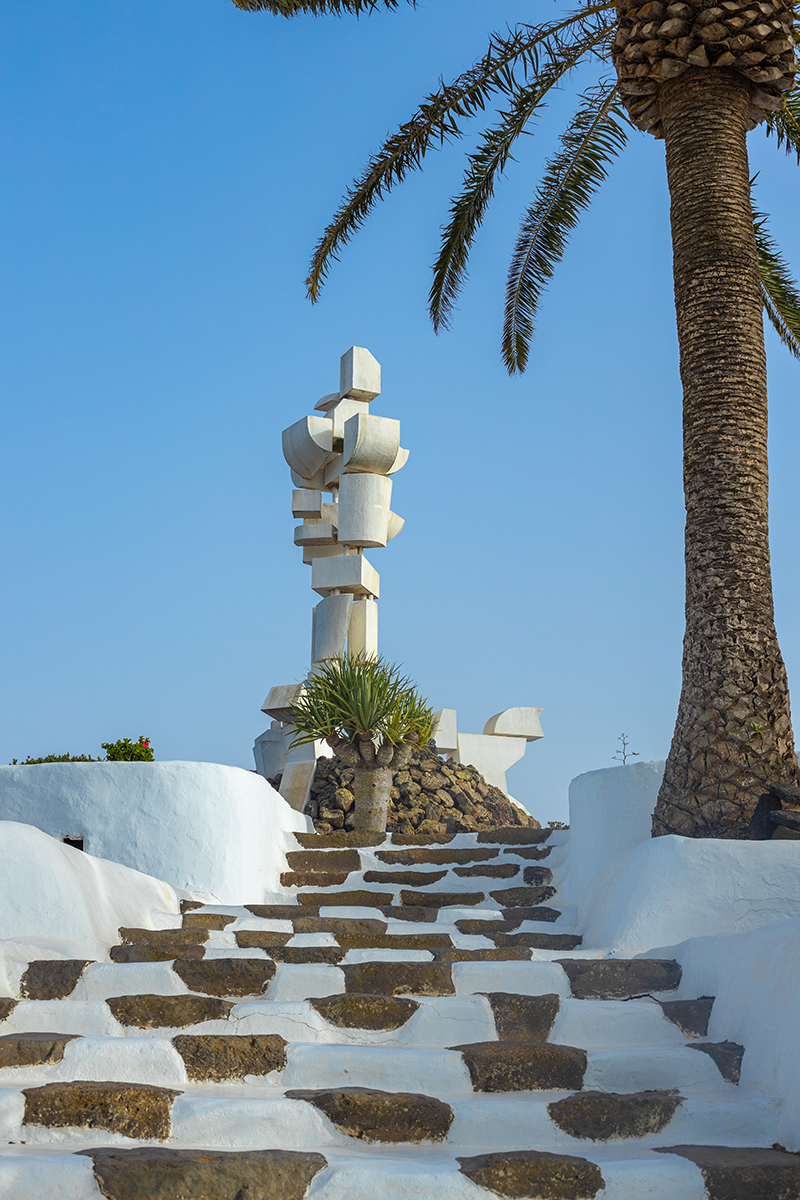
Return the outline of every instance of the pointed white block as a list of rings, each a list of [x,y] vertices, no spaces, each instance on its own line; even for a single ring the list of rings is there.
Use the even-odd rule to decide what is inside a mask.
[[[265,778],[272,778],[283,770],[285,756],[284,733],[281,723],[277,721],[273,721],[270,728],[255,740],[253,751],[257,772]]]
[[[283,454],[290,468],[304,479],[312,477],[323,467],[332,456],[333,422],[329,418],[311,415],[303,418],[282,432]]]
[[[322,512],[322,494],[320,490],[302,489],[295,489],[292,493],[292,515],[296,518],[302,519],[307,518],[321,518]]]
[[[387,536],[387,543],[397,536],[402,529],[405,523],[404,519],[400,517],[394,512],[390,512],[389,517]]]
[[[518,707],[506,710],[490,718],[487,722],[483,731],[484,735],[503,736],[522,738],[529,742],[541,739],[544,736],[539,719],[543,709],[527,707]]]
[[[300,546],[320,546],[336,544],[337,539],[336,532],[332,525],[321,521],[313,521],[296,527],[294,531],[294,544]]]
[[[379,574],[361,553],[346,556],[315,559],[312,564],[312,589],[322,596],[328,595],[335,591],[349,592],[356,596],[378,598],[379,594]]]
[[[358,414],[345,422],[342,467],[348,473],[361,472],[388,475],[396,462],[399,450],[400,424],[399,420],[366,414]]]
[[[316,760],[321,755],[328,757],[332,755],[332,751],[324,741],[309,742],[290,749],[290,744],[296,735],[296,729],[289,724],[284,731],[286,750],[282,781],[279,790],[280,794],[292,808],[302,812],[308,799],[316,768]]]
[[[457,716],[456,710],[442,709],[435,713],[433,719],[433,736],[439,753],[456,756],[458,752]]]
[[[344,545],[368,547],[384,547],[387,543],[392,487],[392,482],[386,475],[362,474],[346,474],[341,477],[339,493],[339,516],[338,539]]]
[[[289,685],[281,685],[271,688],[264,702],[261,707],[262,711],[282,723],[291,719],[291,706],[297,703],[303,692],[303,684],[291,684]]]
[[[313,609],[312,663],[317,663],[326,659],[344,657],[353,604],[353,594],[331,595],[324,599]]]
[[[380,365],[368,349],[354,345],[340,358],[340,396],[369,402],[381,393],[381,370]]]
[[[523,738],[492,735],[458,734],[458,750],[457,761],[466,765],[473,765],[487,781],[508,794],[505,773],[510,767],[524,756],[527,743]]]
[[[378,658],[378,606],[376,601],[372,599],[361,599],[353,603],[350,619],[348,650],[351,656],[361,655],[365,658]]]
[[[408,460],[410,452],[407,449],[399,448],[394,463],[387,473],[387,474],[392,475],[402,468]]]
[[[335,392],[324,395],[315,405],[315,410],[328,412],[333,406],[339,402],[340,398],[339,392]]]

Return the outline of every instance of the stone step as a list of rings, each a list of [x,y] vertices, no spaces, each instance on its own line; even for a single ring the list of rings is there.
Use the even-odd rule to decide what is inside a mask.
[[[178,1195],[198,1200],[231,1200],[247,1195],[302,1200],[312,1180],[314,1200],[429,1200],[434,1196],[447,1200],[524,1196],[611,1196],[633,1200],[745,1200],[786,1200],[798,1195],[798,1157],[774,1150],[733,1148],[723,1145],[640,1148],[628,1142],[572,1146],[567,1150],[508,1149],[479,1154],[444,1143],[429,1143],[420,1156],[347,1137],[345,1145],[326,1145],[324,1152],[214,1149],[188,1150],[156,1147],[95,1149],[70,1153],[60,1148],[48,1153],[40,1146],[34,1156],[15,1146],[0,1155],[0,1193],[18,1200],[41,1200],[45,1196],[68,1195],[70,1200],[99,1200],[101,1193],[113,1200],[161,1200]]]
[[[310,1150],[374,1142],[399,1145],[443,1143],[462,1153],[479,1147],[496,1152],[534,1145],[541,1150],[615,1154],[673,1147],[678,1153],[687,1137],[705,1138],[708,1148],[769,1139],[779,1106],[759,1096],[736,1100],[714,1091],[620,1093],[559,1090],[454,1093],[422,1091],[422,1080],[414,1091],[354,1084],[294,1086],[285,1090],[258,1086],[221,1087],[213,1083],[168,1088],[151,1085],[80,1080],[29,1086],[2,1095],[4,1125],[10,1144],[24,1142],[30,1154],[53,1140],[76,1149],[119,1137],[169,1143],[174,1147],[218,1146],[233,1150],[257,1147],[264,1141],[264,1130],[281,1149]],[[730,1193],[744,1200],[762,1196],[762,1192]],[[783,1200],[796,1194],[791,1191],[777,1194]],[[641,1192],[620,1193],[638,1200]],[[681,1192],[670,1200],[684,1200]]]
[[[676,990],[681,978],[681,967],[673,960],[641,959],[630,960],[614,959],[558,959],[559,963],[567,974],[573,996],[584,999],[625,999],[657,992]]]

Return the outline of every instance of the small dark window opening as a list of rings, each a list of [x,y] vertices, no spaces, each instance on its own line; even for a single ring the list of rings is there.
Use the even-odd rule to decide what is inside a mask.
[[[84,846],[84,838],[81,836],[70,837],[72,836],[65,836],[61,838],[63,843],[83,852]]]

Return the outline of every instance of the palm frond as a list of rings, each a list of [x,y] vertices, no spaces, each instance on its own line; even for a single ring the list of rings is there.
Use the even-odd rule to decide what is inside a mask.
[[[290,17],[303,13],[318,15],[352,13],[359,15],[363,12],[369,13],[381,7],[391,10],[399,8],[400,0],[231,0],[239,9],[250,12],[259,11],[266,11],[279,15]],[[416,0],[406,0],[411,6],[416,6]]]
[[[800,359],[800,291],[779,248],[768,231],[768,216],[753,209],[753,215],[764,308],[780,339],[794,357]]]
[[[785,97],[785,108],[778,112],[771,112],[767,114],[765,125],[767,135],[777,136],[778,146],[785,146],[787,154],[795,154],[800,164],[800,88],[796,88]]]
[[[533,83],[519,88],[514,95],[511,107],[501,114],[501,122],[484,134],[476,151],[469,155],[462,191],[451,204],[449,222],[444,228],[440,252],[434,267],[434,275],[429,297],[429,310],[436,332],[448,326],[449,316],[465,276],[470,248],[494,192],[496,178],[504,171],[514,143],[521,135],[550,90],[555,87],[584,56],[613,32],[614,24],[598,18],[582,27],[579,36],[568,42],[561,39],[545,42],[542,48],[549,60],[541,66]]]
[[[492,35],[487,52],[468,70],[450,84],[441,83],[436,91],[428,95],[410,119],[388,138],[347,191],[343,201],[315,248],[306,282],[309,299],[316,302],[332,262],[337,260],[340,249],[362,225],[373,206],[412,171],[419,169],[428,152],[460,137],[463,123],[484,110],[491,99],[498,95],[513,95],[519,86],[518,79],[535,79],[540,63],[540,46],[558,37],[562,32],[614,7],[614,0],[598,0],[558,21],[539,26],[519,26],[506,36]]]
[[[616,83],[605,83],[584,95],[585,105],[579,109],[561,138],[561,150],[548,164],[534,200],[524,215],[509,270],[502,347],[504,361],[510,374],[525,371],[536,319],[539,297],[563,255],[570,233],[607,174],[608,165],[623,149],[627,140],[625,125],[630,124],[616,93]]]

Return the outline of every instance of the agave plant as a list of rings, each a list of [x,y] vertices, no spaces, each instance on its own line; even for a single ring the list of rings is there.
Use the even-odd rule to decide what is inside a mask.
[[[354,771],[355,825],[356,831],[385,832],[393,773],[407,765],[414,747],[430,742],[433,726],[433,710],[408,678],[401,674],[399,667],[380,658],[370,659],[359,656],[345,656],[323,661],[306,680],[302,697],[292,708],[292,722],[297,732],[293,746],[323,738],[342,761]]]

